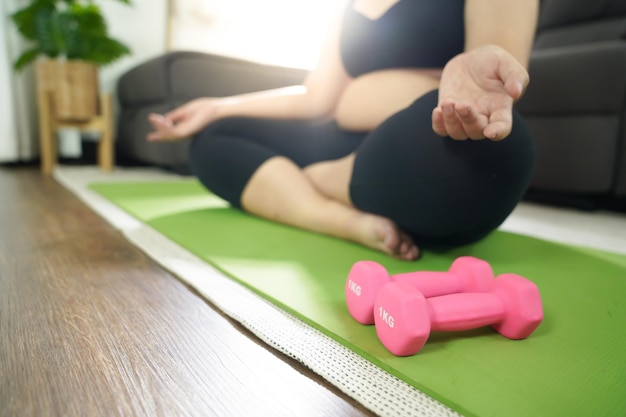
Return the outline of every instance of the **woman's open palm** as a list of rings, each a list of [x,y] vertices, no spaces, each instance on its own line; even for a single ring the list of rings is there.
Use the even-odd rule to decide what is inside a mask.
[[[510,134],[512,127],[512,112],[513,104],[522,94],[528,83],[529,79],[526,69],[510,54],[501,48],[494,46],[485,46],[459,55],[450,60],[443,70],[439,92],[439,102],[432,115],[433,130],[440,136],[447,136],[458,140],[487,138],[493,140],[501,140]]]

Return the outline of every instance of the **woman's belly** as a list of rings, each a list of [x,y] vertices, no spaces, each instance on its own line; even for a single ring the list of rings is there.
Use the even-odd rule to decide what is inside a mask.
[[[419,97],[432,90],[438,88],[441,70],[395,69],[390,69],[369,73],[354,79],[345,89],[335,111],[335,118],[339,126],[344,129],[354,131],[368,131],[373,129],[393,114],[408,106]]]

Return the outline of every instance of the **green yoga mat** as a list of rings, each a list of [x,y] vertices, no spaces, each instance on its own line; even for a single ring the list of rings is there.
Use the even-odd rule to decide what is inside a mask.
[[[419,262],[402,262],[355,244],[266,221],[230,208],[220,199],[210,194],[193,179],[173,182],[113,183],[91,185],[93,190],[242,284],[351,349],[376,365],[462,414],[469,416],[585,416],[625,416],[626,410],[626,256],[559,244],[499,231],[478,243],[446,252],[425,252]],[[421,352],[411,357],[393,357],[378,341],[373,326],[361,326],[348,315],[344,300],[344,286],[347,273],[355,261],[369,259],[382,263],[392,273],[420,270],[445,271],[455,257],[469,255],[489,261],[497,274],[510,272],[522,275],[534,281],[541,291],[545,315],[544,322],[527,340],[510,341],[487,327],[460,333],[433,334]]]

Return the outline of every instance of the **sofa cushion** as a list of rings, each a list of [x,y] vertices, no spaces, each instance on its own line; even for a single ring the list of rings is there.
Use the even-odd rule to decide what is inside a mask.
[[[579,194],[602,194],[609,193],[613,190],[616,171],[616,159],[615,150],[619,148],[620,135],[619,137],[620,121],[618,115],[593,114],[585,115],[576,114],[557,118],[550,116],[526,117],[526,121],[535,139],[536,147],[536,164],[534,174],[530,188],[548,191]]]
[[[517,104],[517,108],[525,115],[539,115],[559,117],[563,115],[580,114],[616,114],[623,109],[626,95],[626,78],[623,73],[626,69],[626,41],[613,41],[594,44],[587,44],[537,50],[532,53],[529,67],[530,83],[527,91]]]
[[[577,23],[585,21],[600,19],[626,15],[626,1],[622,0],[542,0],[540,16],[538,26],[540,31],[550,27],[559,26]]]
[[[588,44],[622,39],[626,39],[626,14],[625,16],[596,21],[592,21],[552,28],[539,32],[536,37],[534,48],[536,50],[566,46]]]

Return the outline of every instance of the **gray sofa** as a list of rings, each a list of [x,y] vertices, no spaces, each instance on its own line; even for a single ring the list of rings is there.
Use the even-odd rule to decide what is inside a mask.
[[[597,202],[608,202],[619,207],[626,202],[626,0],[543,0],[536,41],[530,63],[531,85],[516,107],[527,119],[537,144],[537,163],[528,198],[592,208]],[[155,165],[187,173],[187,141],[172,143],[145,143],[145,137],[150,130],[146,117],[151,112],[164,112],[192,98],[204,96],[218,97],[300,83],[306,74],[303,70],[264,65],[205,53],[177,51],[168,53],[137,66],[122,76],[118,83],[119,115],[116,147],[119,161]]]
[[[626,0],[545,0],[542,5],[536,40],[530,64],[531,83],[524,97],[518,102],[517,107],[529,124],[537,142],[537,164],[528,197],[551,202],[559,202],[592,208],[596,204],[607,204],[623,208],[626,200]]]
[[[175,51],[155,58],[132,69],[120,78],[117,85],[117,92],[120,108],[117,131],[116,148],[118,159],[121,163],[138,163],[159,166],[183,173],[188,173],[188,141],[161,143],[149,143],[144,139],[151,128],[146,117],[152,112],[163,113],[194,98],[201,97],[221,97],[297,84],[301,83],[306,75],[306,70],[265,65],[228,57],[197,52]]]

